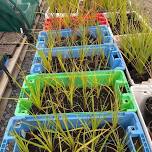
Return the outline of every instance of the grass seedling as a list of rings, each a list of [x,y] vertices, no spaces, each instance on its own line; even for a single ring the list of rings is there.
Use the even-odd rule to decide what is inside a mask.
[[[80,2],[77,0],[68,0],[70,1],[62,0],[47,0],[49,8],[49,12],[52,13],[65,13],[69,14],[72,13],[76,13],[79,5],[78,3]]]
[[[103,52],[102,48],[96,49],[96,48],[92,50],[93,51],[88,54],[88,52],[87,47],[83,46],[85,47],[81,49],[80,48],[79,55],[80,56],[74,57],[74,52],[73,50],[69,48],[68,54],[65,58],[63,54],[61,53],[57,53],[56,56],[52,56],[52,48],[51,47],[47,54],[45,51],[39,51],[38,53],[40,59],[41,57],[41,64],[43,65],[44,69],[47,73],[52,73],[71,72],[90,71],[101,70],[105,69],[109,69],[108,63],[109,59],[109,57],[105,57],[104,50]],[[107,56],[110,56],[110,52],[109,55]]]
[[[150,24],[149,23],[146,15],[142,13],[142,10],[138,10],[140,9],[134,6],[136,5],[131,5],[130,7],[127,1],[123,1],[122,4],[122,5],[119,10],[120,11],[115,10],[111,13],[108,13],[108,17],[109,19],[110,25],[114,34],[115,35],[132,34],[134,33],[134,29],[138,30],[138,33],[142,32],[144,30],[148,30],[150,29],[146,26]]]
[[[127,144],[126,146],[127,140],[127,134],[125,134],[125,129],[124,131],[124,135],[120,134],[119,130],[123,129],[120,125],[119,127],[118,120],[117,122],[117,127],[113,126],[113,121],[111,123],[107,121],[106,120],[106,116],[103,118],[99,119],[95,118],[95,113],[94,116],[89,119],[91,120],[85,121],[79,120],[79,119],[74,122],[73,122],[69,120],[63,114],[62,119],[62,121],[58,119],[58,116],[55,116],[55,120],[54,121],[50,120],[48,120],[48,122],[46,117],[46,122],[42,124],[36,117],[36,121],[35,126],[33,126],[29,124],[22,123],[31,129],[24,131],[25,136],[23,136],[19,134],[14,130],[12,134],[16,140],[18,146],[22,151],[27,150],[27,152],[31,150],[33,148],[38,151],[57,152],[61,152],[65,151],[76,152],[84,151],[89,152],[97,151],[100,152],[104,151],[108,148],[110,150],[124,152],[128,150]],[[113,120],[117,120],[119,119],[118,118],[114,118]],[[116,114],[115,117],[119,117]],[[120,137],[123,136],[123,138]],[[111,144],[108,143],[111,142]]]
[[[127,35],[121,37],[120,44],[123,51],[123,53],[125,57],[128,61],[130,63],[131,63],[136,70],[139,75],[143,75],[146,71],[151,77],[152,63],[152,42],[151,44],[152,37],[152,33],[148,33],[144,32],[143,33]]]
[[[62,79],[54,75],[52,78],[50,76],[49,81],[45,79],[44,80],[44,81],[39,80],[39,79],[35,81],[36,83],[34,88],[34,84],[27,83],[26,88],[27,86],[26,92],[22,91],[22,94],[27,92],[29,93],[27,98],[32,105],[24,108],[31,114],[31,113],[38,114],[45,114],[57,112],[57,113],[64,112],[86,112],[113,111],[117,111],[120,109],[121,99],[118,98],[115,92],[115,90],[114,86],[110,83],[105,85],[104,82],[99,81],[99,77],[97,79],[95,74],[92,79],[94,80],[94,82],[90,81],[90,78],[86,75],[80,75],[80,77],[75,76],[77,75],[72,75],[68,76],[68,73],[65,73],[66,78],[62,80]],[[111,81],[109,80],[105,80],[109,82]]]
[[[112,12],[116,10],[119,11],[121,8],[124,2],[126,2],[126,0],[112,0],[114,1],[108,0],[93,0],[89,1],[87,0],[83,0],[82,4],[81,2],[80,12],[84,12],[82,13],[90,11],[91,12]]]

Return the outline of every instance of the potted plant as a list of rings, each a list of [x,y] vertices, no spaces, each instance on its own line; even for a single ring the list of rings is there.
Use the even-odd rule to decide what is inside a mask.
[[[46,49],[42,51],[37,51],[35,55],[33,60],[32,65],[30,72],[31,74],[38,73],[53,73],[72,72],[91,71],[116,69],[125,70],[125,63],[118,48],[115,44],[104,44],[102,45],[82,46],[81,48],[75,47],[77,48],[70,49],[67,47],[66,49],[58,48],[54,48]]]
[[[137,33],[135,29],[135,34],[129,35],[121,36],[120,44],[120,48],[126,62],[127,68],[128,68],[127,75],[129,75],[128,79],[129,78],[131,77],[132,78],[128,80],[133,83],[131,84],[133,85],[136,83],[141,83],[144,81],[148,81],[148,79],[152,78],[152,57],[151,59],[152,44],[151,46],[152,33],[147,33],[147,32],[146,28],[142,33]],[[129,74],[128,72],[129,70]]]
[[[147,143],[147,141],[143,132],[139,121],[135,113],[116,113],[101,113],[79,114],[75,114],[53,115],[37,116],[35,117],[31,116],[17,117],[12,118],[9,123],[3,141],[1,149],[2,152],[6,152],[6,148],[10,142],[15,142],[14,151],[29,151],[36,150],[37,152],[42,151],[67,151],[71,152],[76,151],[117,151],[128,152],[143,151],[150,152],[150,149]]]
[[[150,98],[147,98],[145,102],[144,113],[144,119],[147,125],[148,125],[149,122],[152,121],[152,97],[148,97]]]
[[[152,140],[152,121],[150,121],[148,125],[149,134],[150,134]]]
[[[96,45],[100,44],[109,43],[113,43],[113,36],[111,31],[109,27],[107,26],[101,25],[103,26],[98,26],[86,27],[86,26],[76,29],[78,30],[71,29],[53,30],[54,31],[45,32],[43,31],[39,33],[38,40],[36,47],[38,50],[42,50],[45,48],[58,47],[67,48],[75,46],[88,45],[96,44]]]
[[[132,11],[126,11],[126,8],[123,9],[119,12],[106,13],[106,15],[105,15],[107,18],[112,31],[114,35],[119,35],[130,34],[134,34],[134,30],[135,28],[138,33],[142,33],[143,29],[147,29],[147,32],[149,29],[149,33],[151,29],[147,17],[144,16],[146,15],[139,15],[143,13],[139,13],[141,12],[130,10]]]
[[[84,0],[81,1],[81,6],[79,12],[79,13],[94,12],[101,12],[103,13],[108,12],[121,11],[119,10],[123,7],[121,6],[128,5],[129,7],[129,3],[127,1],[123,0],[112,0],[114,1],[108,0],[92,0],[90,1]]]
[[[148,100],[150,99],[152,95],[152,91],[151,87],[149,83],[144,83],[146,84],[140,84],[132,86],[131,85],[131,90],[136,101],[138,105],[137,110],[138,116],[142,125],[144,131],[146,135],[148,142],[150,146],[151,147],[152,147],[152,143],[151,140],[150,135],[147,128],[149,128],[148,125],[149,127],[150,119],[149,121],[145,121],[147,120],[147,116],[146,115],[148,115],[146,111],[147,111],[146,108],[147,110],[146,106],[147,108],[146,104],[147,106],[146,102],[147,98]],[[150,116],[150,115],[148,116],[149,118]]]
[[[49,74],[43,74],[31,75],[27,76],[21,91],[19,100],[16,108],[15,115],[25,115],[34,113],[35,114],[44,114],[56,112],[59,113],[69,112],[67,113],[76,112],[109,111],[121,110],[122,111],[136,111],[136,105],[134,101],[128,85],[127,81],[123,72],[118,70],[113,71],[91,72],[71,73]]]

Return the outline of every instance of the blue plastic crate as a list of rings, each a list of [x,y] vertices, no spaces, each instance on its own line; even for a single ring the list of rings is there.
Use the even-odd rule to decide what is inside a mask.
[[[34,117],[30,116],[26,116],[14,117],[9,121],[4,137],[3,141],[1,145],[0,152],[6,152],[7,147],[9,143],[13,143],[14,145],[14,151],[12,152],[19,152],[19,150],[16,142],[13,136],[11,136],[12,131],[16,131],[19,135],[25,136],[25,132],[29,131],[35,128],[31,126],[44,126],[44,124],[47,124],[47,127],[54,127],[52,126],[56,124],[55,123],[51,123],[51,121],[54,122],[56,118],[56,116],[50,115],[45,115],[43,116],[37,116],[36,119]],[[140,123],[136,114],[132,112],[121,112],[123,113],[118,113],[118,122],[121,127],[123,127],[127,135],[127,139],[126,143],[132,152],[136,152],[135,146],[134,146],[133,142],[133,138],[139,138],[144,150],[144,152],[150,152],[150,148],[148,144]],[[96,119],[99,123],[100,121],[100,126],[104,125],[106,121],[111,122],[112,122],[112,114],[110,113],[105,112],[103,113],[97,113],[77,114],[63,114],[58,115],[58,118],[61,123],[63,129],[65,129],[64,122],[63,124],[63,119],[66,115],[66,117],[68,121],[68,125],[69,129],[80,127],[82,126],[82,122],[84,125],[84,123],[89,125],[91,121],[91,119]]]
[[[73,34],[74,30],[70,29],[63,29],[61,30],[52,30],[48,32],[42,31],[39,33],[38,37],[38,41],[36,45],[36,47],[39,51],[40,50],[43,48],[47,48],[47,45],[48,35],[49,33],[52,37],[56,37],[58,35],[62,36],[60,37],[65,37],[65,38],[69,37]],[[93,37],[97,37],[97,33],[102,35],[103,40],[102,40],[104,45],[104,43],[113,43],[113,35],[111,30],[109,26],[105,25],[101,25],[97,26],[94,26],[88,27],[88,30]],[[82,30],[81,29],[76,32],[77,35],[82,35],[80,34],[84,31]]]
[[[59,54],[63,56],[65,58],[71,58],[69,57],[78,58],[80,55],[81,50],[82,52],[82,47],[85,54],[85,56],[91,56],[93,51],[94,51],[95,54],[100,54],[102,50],[103,52],[106,57],[108,61],[107,67],[110,69],[114,69],[125,70],[126,66],[123,58],[119,50],[119,49],[115,43],[111,43],[113,44],[103,44],[99,45],[81,46],[76,46],[71,49],[70,49],[67,47],[62,48],[62,47],[53,48],[51,51],[53,57],[57,56]],[[38,73],[45,73],[46,71],[46,70],[43,65],[43,63],[41,57],[40,57],[38,52],[36,52],[36,53],[33,60],[32,65],[30,72],[31,74]],[[43,49],[46,57],[48,56],[49,49]]]

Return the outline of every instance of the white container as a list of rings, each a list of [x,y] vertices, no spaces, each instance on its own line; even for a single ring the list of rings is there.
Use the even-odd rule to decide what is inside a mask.
[[[45,19],[47,19],[53,17],[64,17],[69,15],[66,13],[50,13],[49,11],[49,7],[45,13]],[[78,16],[78,9],[76,13],[71,13],[70,16]]]
[[[125,75],[126,74],[128,80],[130,85],[132,86],[136,85],[133,79],[132,79],[128,69],[126,65]],[[124,35],[115,35],[114,38],[115,44],[116,42],[119,48],[120,48],[120,37],[122,36],[126,36]],[[144,85],[149,84],[147,85],[151,84],[152,86],[152,79],[151,78],[146,81],[142,81],[141,84],[146,84]]]
[[[135,100],[137,104],[137,113],[141,123],[146,136],[152,152],[152,141],[150,137],[150,135],[147,128],[142,115],[143,115],[144,109],[144,105],[147,99],[148,98],[152,96],[152,83],[151,85],[149,84],[150,85],[146,84],[148,85],[142,84],[138,84],[133,86],[132,85],[131,90],[134,96]]]
[[[39,6],[41,6],[42,2],[42,0],[39,0]]]
[[[146,22],[142,17],[142,16],[137,13],[136,11],[131,11],[133,12],[127,12],[130,13],[135,13],[139,20],[140,21],[151,31],[152,31],[152,29]],[[125,72],[128,80],[131,86],[132,86],[136,85],[134,81],[131,77],[131,76],[127,67],[126,68]],[[116,42],[119,48],[120,45],[120,40],[121,36],[124,36],[122,37],[127,36],[127,34],[126,34],[124,35],[115,35],[114,38],[115,44]],[[151,84],[152,86],[152,79],[150,78],[149,80],[141,82],[141,84]],[[107,18],[109,18],[110,14],[110,12],[106,13],[104,13]],[[132,34],[128,34],[129,35],[130,35]]]

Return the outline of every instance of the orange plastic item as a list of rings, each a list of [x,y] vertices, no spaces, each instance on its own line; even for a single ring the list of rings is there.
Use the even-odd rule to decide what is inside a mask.
[[[104,14],[102,13],[96,13],[95,15],[91,15],[87,14],[81,17],[82,16],[71,16],[70,19],[70,23],[74,25],[83,25],[87,22],[91,21],[91,20],[95,21],[100,25],[108,25],[108,21]],[[45,31],[52,30],[58,30],[63,29],[68,27],[65,21],[65,18],[61,17],[51,17],[53,18],[49,18],[45,20],[44,25],[44,29]]]

